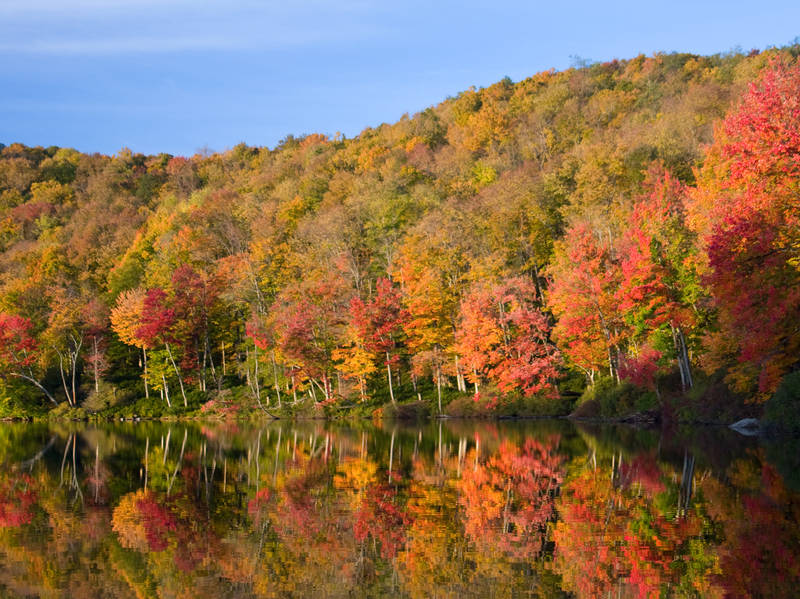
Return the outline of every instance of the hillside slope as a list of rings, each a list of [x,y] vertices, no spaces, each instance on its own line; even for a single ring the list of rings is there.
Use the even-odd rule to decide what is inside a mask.
[[[730,369],[728,383],[743,392],[768,394],[796,363],[786,358],[797,340],[773,337],[782,360],[769,360],[770,347],[742,348],[732,342],[733,320],[715,294],[733,283],[712,279],[716,262],[707,253],[716,216],[706,214],[717,193],[731,198],[729,165],[713,153],[733,134],[715,129],[764,69],[796,69],[798,46],[747,55],[658,55],[539,74],[518,83],[505,80],[485,89],[468,91],[397,123],[364,130],[357,138],[289,137],[273,149],[238,146],[227,152],[190,157],[145,156],[122,150],[114,156],[88,155],[64,148],[29,148],[14,143],[0,150],[0,367],[5,413],[20,414],[49,401],[103,410],[147,394],[153,414],[216,399],[206,410],[306,401],[328,405],[372,394],[381,402],[425,391],[441,403],[442,389],[491,390],[541,397],[556,396],[558,383],[574,371],[589,385],[603,377],[658,391],[657,384],[688,389],[693,371]],[[790,258],[781,254],[780,290],[794,285]],[[783,314],[796,308],[796,298],[780,294]],[[700,170],[711,142],[710,161],[717,166]],[[593,273],[594,280],[578,281],[574,273]],[[670,232],[649,225],[670,221]]]

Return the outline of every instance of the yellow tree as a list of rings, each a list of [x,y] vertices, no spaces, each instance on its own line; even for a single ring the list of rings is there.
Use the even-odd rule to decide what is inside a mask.
[[[455,331],[458,315],[459,298],[466,270],[466,259],[458,247],[448,244],[442,239],[419,233],[408,235],[402,246],[392,275],[400,284],[408,317],[404,325],[404,331],[408,338],[408,346],[413,358],[415,374],[428,367],[432,373],[437,389],[439,408],[441,413],[441,389],[446,353],[451,352],[455,342]],[[456,374],[460,390],[465,388],[458,364],[458,359],[455,355]]]
[[[344,337],[345,342],[343,346],[333,350],[332,356],[334,360],[338,362],[338,368],[347,378],[356,378],[359,383],[359,391],[362,402],[366,396],[366,378],[377,371],[374,352],[367,350],[358,333],[356,326],[352,322],[347,328]]]
[[[146,398],[149,398],[147,351],[145,343],[135,334],[141,325],[141,319],[146,291],[141,288],[135,288],[123,292],[117,299],[115,306],[111,311],[111,323],[112,329],[124,344],[142,349],[142,364]]]

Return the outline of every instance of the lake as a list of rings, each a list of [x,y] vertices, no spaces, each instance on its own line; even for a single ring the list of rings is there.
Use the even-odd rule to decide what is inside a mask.
[[[800,587],[800,492],[796,443],[769,443],[715,427],[661,433],[624,427],[576,425],[563,421],[485,422],[448,420],[409,424],[289,422],[259,425],[234,423],[0,424],[0,597],[614,597],[797,597]]]

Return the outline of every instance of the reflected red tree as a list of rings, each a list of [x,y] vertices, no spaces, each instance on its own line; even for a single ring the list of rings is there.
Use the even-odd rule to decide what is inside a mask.
[[[556,526],[553,536],[555,543],[554,568],[563,578],[564,588],[573,591],[580,598],[614,596],[656,598],[672,593],[712,597],[720,594],[713,586],[711,576],[715,563],[711,548],[703,537],[703,520],[694,509],[679,517],[674,498],[653,455],[644,454],[623,465],[615,458],[611,469],[587,469],[565,485],[557,506],[561,520]]]
[[[37,495],[34,489],[34,480],[27,474],[12,474],[0,482],[0,527],[16,527],[30,523],[33,517],[37,499]]]
[[[406,532],[412,521],[404,508],[400,506],[397,485],[402,478],[394,472],[391,483],[382,482],[370,485],[367,489],[358,510],[355,514],[354,532],[356,541],[362,542],[371,537],[380,542],[380,555],[385,559],[393,559],[405,543]]]
[[[520,445],[504,440],[497,452],[484,463],[465,470],[462,479],[457,483],[460,493],[459,501],[464,510],[465,531],[472,541],[487,548],[496,547],[511,556],[521,558],[533,558],[541,552],[546,538],[547,525],[555,518],[554,500],[563,477],[563,455],[558,452],[559,436],[555,436],[542,440],[528,439]]]
[[[758,485],[752,490],[731,489],[719,486],[715,489],[719,495],[714,495],[715,511],[724,525],[725,541],[719,550],[720,568],[719,583],[725,588],[727,596],[736,599],[754,597],[796,597],[800,584],[800,496],[786,489],[781,477],[769,464],[761,463],[755,473],[761,479],[754,481]]]

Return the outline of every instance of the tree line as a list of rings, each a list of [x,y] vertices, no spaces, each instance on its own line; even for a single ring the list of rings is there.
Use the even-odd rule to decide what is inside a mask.
[[[765,399],[798,364],[800,128],[798,46],[712,57],[665,53],[540,74],[515,84],[507,79],[485,89],[472,89],[398,123],[367,129],[354,139],[316,135],[286,138],[275,149],[239,146],[222,153],[144,156],[125,149],[113,156],[12,144],[0,150],[0,391],[6,414],[24,412],[38,402],[105,407],[136,396],[171,410],[206,404],[207,410],[235,410],[248,403],[269,411],[310,402],[321,407],[385,396],[386,403],[424,394],[441,410],[452,393],[557,397],[569,378],[592,388],[601,378],[660,393],[671,376],[682,393],[691,389],[697,377],[721,371],[730,389]]]

